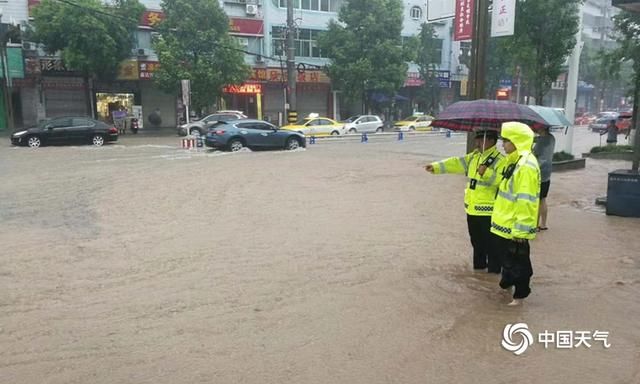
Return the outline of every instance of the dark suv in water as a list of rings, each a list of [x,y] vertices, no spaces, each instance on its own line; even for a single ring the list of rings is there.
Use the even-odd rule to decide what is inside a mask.
[[[90,143],[96,146],[101,146],[107,142],[117,141],[118,137],[118,131],[116,127],[88,117],[61,117],[41,122],[37,126],[15,131],[11,136],[11,141],[13,145],[25,145],[34,148],[49,144]]]

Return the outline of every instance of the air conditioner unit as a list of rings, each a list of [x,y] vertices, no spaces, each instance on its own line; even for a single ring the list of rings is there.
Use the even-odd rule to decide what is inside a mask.
[[[34,50],[36,49],[36,45],[34,43],[28,42],[23,42],[22,46],[23,50],[28,51]]]
[[[264,59],[262,55],[255,55],[255,62],[258,63],[263,63],[264,61]]]
[[[148,49],[142,48],[138,48],[137,51],[137,55],[140,56],[149,56],[150,52]]]
[[[247,4],[245,10],[247,15],[254,16],[258,13],[258,6],[254,4]]]
[[[244,48],[248,47],[249,43],[249,39],[248,38],[238,37],[236,39],[239,45]]]

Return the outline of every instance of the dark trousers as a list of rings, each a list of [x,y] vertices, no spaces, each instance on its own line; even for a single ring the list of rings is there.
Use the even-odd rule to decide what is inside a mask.
[[[501,255],[502,263],[502,275],[500,283],[500,288],[507,289],[514,286],[515,290],[513,296],[514,299],[522,299],[528,297],[531,291],[530,286],[530,279],[533,273],[530,257],[530,247],[528,241],[519,243],[493,234],[494,241],[493,241],[496,251]]]
[[[468,229],[473,250],[473,265],[474,269],[483,269],[488,267],[488,272],[495,273],[500,273],[501,269],[501,264],[500,260],[497,256],[492,243],[492,235],[490,231],[491,225],[491,216],[481,216],[467,215]]]

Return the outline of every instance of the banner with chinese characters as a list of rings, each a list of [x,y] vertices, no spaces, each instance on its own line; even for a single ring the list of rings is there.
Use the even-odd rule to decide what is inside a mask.
[[[510,36],[514,34],[516,4],[516,0],[494,0],[493,5],[491,32],[491,36],[494,37]]]
[[[475,0],[456,0],[456,4],[454,24],[454,41],[471,40],[473,35],[474,14],[475,6]]]
[[[159,62],[143,61],[139,61],[138,64],[139,74],[139,78],[142,80],[149,80],[153,78],[153,74],[159,67]]]

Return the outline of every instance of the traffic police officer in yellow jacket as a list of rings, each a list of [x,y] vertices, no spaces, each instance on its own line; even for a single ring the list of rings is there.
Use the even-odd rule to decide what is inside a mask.
[[[497,131],[493,130],[477,131],[475,141],[476,149],[465,156],[453,157],[427,165],[426,170],[435,174],[453,173],[458,174],[465,174],[468,178],[464,201],[470,238],[473,248],[473,267],[477,270],[488,268],[488,273],[501,273],[501,261],[495,256],[491,243],[490,225],[497,188],[502,178],[501,174],[504,166],[504,156],[497,150],[496,145],[498,137]]]
[[[516,122],[503,123],[501,132],[507,163],[495,202],[491,223],[491,231],[494,236],[494,245],[502,260],[502,277],[499,286],[504,289],[515,287],[513,294],[513,301],[508,305],[519,305],[530,293],[529,283],[533,272],[530,259],[530,250],[528,241],[535,238],[537,225],[539,204],[539,195],[541,179],[538,161],[531,151],[534,137],[534,133],[527,125]]]

